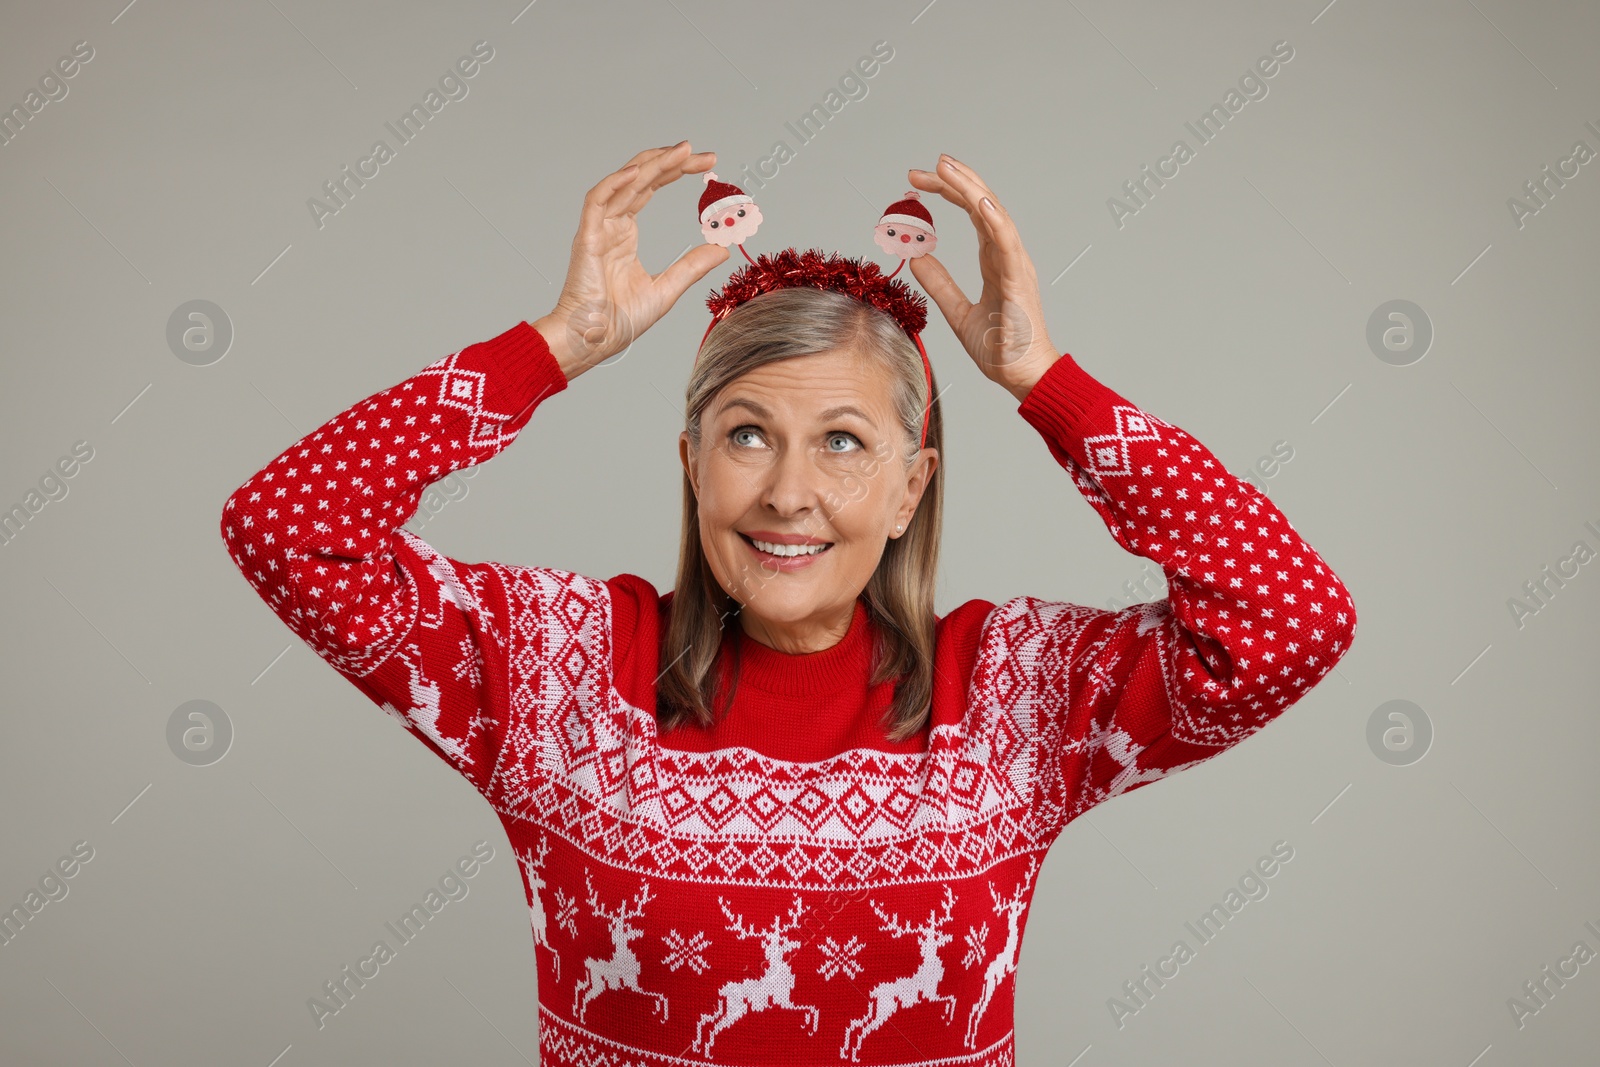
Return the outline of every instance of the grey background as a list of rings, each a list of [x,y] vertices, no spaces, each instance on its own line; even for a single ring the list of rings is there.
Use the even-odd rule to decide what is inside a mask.
[[[5,669],[0,901],[8,909],[79,839],[95,856],[0,956],[0,1059],[9,1064],[534,1063],[535,960],[521,886],[495,815],[466,784],[292,637],[232,568],[216,528],[226,494],[303,432],[442,355],[548,311],[559,289],[583,191],[638,150],[689,137],[729,181],[786,139],[796,155],[757,196],[767,218],[753,248],[817,245],[871,256],[870,225],[945,150],[979,170],[1019,222],[1044,284],[1051,336],[1103,382],[1201,439],[1237,474],[1286,441],[1294,456],[1261,484],[1353,590],[1361,632],[1337,671],[1263,734],[1210,763],[1091,812],[1064,832],[1042,872],[1018,974],[1018,1057],[1028,1067],[1157,1063],[1535,1065],[1593,1062],[1600,962],[1591,963],[1519,1030],[1506,1002],[1600,923],[1594,657],[1600,563],[1589,563],[1519,628],[1506,603],[1597,528],[1594,242],[1600,233],[1600,161],[1590,163],[1520,229],[1506,202],[1600,123],[1600,7],[1578,2],[980,4],[967,0],[789,6],[704,3],[218,4],[7,4],[0,39],[0,103],[11,106],[80,39],[96,53],[11,144],[1,147],[0,506],[10,508],[80,439],[96,454],[0,554]],[[709,289],[732,262],[698,286],[621,361],[580,378],[422,530],[447,554],[672,581],[679,508],[679,402]],[[1103,606],[1139,574],[1002,391],[981,379],[935,314],[927,347],[945,384],[949,502],[939,608],[1026,593]],[[319,1032],[305,1004],[481,838],[496,856],[427,930]],[[305,204],[481,38],[496,50],[469,88],[319,230]],[[1253,903],[1120,1030],[1106,1004],[1280,839],[1296,852]],[[1212,143],[1119,229],[1105,205],[1281,39],[1296,53]],[[194,298],[216,302],[233,322],[232,350],[209,367],[180,362],[165,342],[168,315]],[[1424,308],[1436,337],[1421,361],[1393,367],[1366,345],[1367,317],[1391,298]],[[642,215],[644,263],[658,271],[695,239],[693,179],[662,191]],[[192,767],[167,747],[168,717],[191,699],[219,704],[235,731],[225,759]],[[1434,728],[1425,759],[1393,767],[1368,748],[1368,717],[1390,699],[1413,700]],[[895,55],[808,145],[786,130],[882,39]],[[944,261],[975,291],[975,240],[959,211],[935,201]]]

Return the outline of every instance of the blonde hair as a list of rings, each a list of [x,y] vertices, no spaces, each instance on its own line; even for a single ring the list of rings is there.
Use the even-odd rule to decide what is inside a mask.
[[[835,350],[851,350],[880,362],[891,372],[893,405],[904,437],[903,455],[908,466],[915,458],[929,388],[916,344],[889,314],[842,293],[797,286],[763,294],[733,309],[706,337],[686,388],[686,427],[693,450],[700,449],[702,413],[722,388],[757,367],[777,360]],[[877,636],[872,653],[871,685],[897,679],[893,699],[883,721],[891,741],[900,742],[922,731],[931,714],[935,625],[934,599],[941,531],[943,462],[937,464],[905,534],[891,539],[861,595]],[[657,682],[657,723],[663,732],[690,718],[707,727],[715,722],[718,653],[723,639],[724,620],[737,614],[741,606],[716,580],[701,542],[697,499],[685,472],[679,566],[660,658],[668,665]],[[925,446],[942,452],[942,420],[936,392],[929,413]],[[738,681],[737,663],[722,704],[729,707]]]

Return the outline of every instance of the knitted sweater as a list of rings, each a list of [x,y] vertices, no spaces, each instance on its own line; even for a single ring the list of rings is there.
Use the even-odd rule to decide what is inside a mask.
[[[1348,648],[1357,623],[1349,591],[1269,499],[1234,476],[1194,437],[1121,398],[1064,354],[1018,407],[1121,546],[1160,564],[1170,596],[1116,612],[1023,596],[998,604],[974,599],[936,620],[936,686],[928,729],[903,743],[889,743],[880,722],[893,685],[869,686],[872,623],[861,601],[841,643],[813,654],[785,655],[729,627],[742,658],[736,698],[716,726],[657,731],[654,688],[670,597],[631,573],[600,580],[556,569],[452,561],[404,529],[428,484],[499,453],[566,379],[538,331],[523,322],[351,407],[282,453],[229,497],[220,524],[231,557],[262,598],[300,638],[476,787],[498,813],[524,879],[537,958],[539,1051],[543,1067],[680,1067],[685,1064],[1013,1064],[1013,980],[1040,861],[1067,823],[1094,805],[1211,758],[1265,726],[1324,676]]]

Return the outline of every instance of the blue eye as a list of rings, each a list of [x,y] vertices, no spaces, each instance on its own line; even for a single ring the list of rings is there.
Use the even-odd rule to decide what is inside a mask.
[[[748,443],[740,439],[742,435],[748,435],[755,438],[759,441],[759,433],[755,428],[747,426],[742,426],[734,429],[729,435],[730,440],[739,445],[745,445]]]
[[[846,441],[858,448],[862,447],[860,441],[853,435],[842,432],[838,432],[830,435],[828,439],[831,447],[833,442],[840,441]],[[832,449],[829,450],[837,452],[846,450]]]

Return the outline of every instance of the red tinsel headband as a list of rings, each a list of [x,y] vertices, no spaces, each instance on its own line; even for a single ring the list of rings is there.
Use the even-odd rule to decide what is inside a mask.
[[[927,321],[926,298],[902,281],[893,280],[907,260],[933,251],[937,240],[930,213],[920,202],[920,192],[911,191],[884,211],[875,230],[875,240],[881,248],[903,260],[893,273],[885,275],[876,263],[812,249],[800,252],[792,247],[751,259],[743,246],[744,239],[754,234],[763,218],[754,201],[735,186],[718,181],[714,173],[707,173],[698,216],[706,242],[725,246],[737,244],[750,264],[733,273],[720,292],[714,291],[706,301],[713,318],[701,340],[701,348],[713,327],[735,308],[761,294],[785,288],[804,287],[840,292],[890,314],[913,340],[923,361],[928,397],[923,414],[919,448],[925,445],[933,395],[931,365],[920,337]]]

